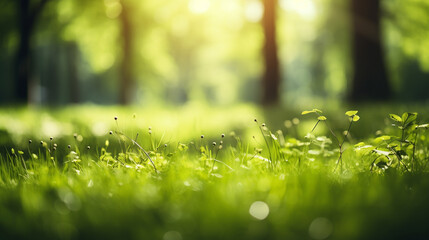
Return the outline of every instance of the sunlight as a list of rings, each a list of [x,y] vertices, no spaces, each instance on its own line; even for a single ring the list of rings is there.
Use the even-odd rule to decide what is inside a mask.
[[[188,7],[189,11],[195,14],[202,14],[206,12],[207,12],[210,7],[210,0],[190,0],[188,3]]]
[[[114,19],[118,17],[122,11],[122,6],[120,2],[116,0],[106,0],[104,1],[106,9],[105,12],[107,17],[111,19]]]
[[[264,220],[269,214],[269,207],[265,202],[261,201],[255,201],[251,206],[249,210],[250,215],[259,220]]]
[[[282,9],[286,11],[292,11],[297,13],[303,17],[306,18],[311,19],[315,17],[316,13],[316,7],[313,0],[280,0],[279,4]]]
[[[258,22],[261,20],[263,13],[263,6],[261,2],[253,0],[254,1],[248,1],[245,6],[245,16],[248,21],[253,22]]]

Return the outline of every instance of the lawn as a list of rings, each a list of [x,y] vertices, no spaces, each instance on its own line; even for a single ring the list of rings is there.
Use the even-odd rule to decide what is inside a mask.
[[[353,110],[339,107],[319,110],[270,108],[262,109],[252,105],[244,105],[229,107],[212,107],[191,105],[175,108],[100,107],[87,105],[56,109],[40,108],[2,108],[0,113],[0,239],[162,239],[169,240],[192,239],[429,239],[429,178],[428,173],[429,151],[428,106],[361,106]],[[309,110],[308,114],[302,115],[302,110]]]

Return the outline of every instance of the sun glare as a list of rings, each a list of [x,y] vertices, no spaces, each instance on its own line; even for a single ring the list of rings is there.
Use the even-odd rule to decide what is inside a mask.
[[[198,14],[202,14],[208,11],[210,7],[210,0],[189,0],[188,4],[188,8],[191,13]]]
[[[117,0],[106,0],[104,1],[106,9],[105,12],[107,17],[113,19],[117,18],[120,14],[122,11],[122,7],[121,3]]]
[[[313,0],[280,0],[279,4],[282,9],[286,11],[290,11],[298,13],[300,15],[305,18],[311,19],[315,17],[316,13],[316,7]]]
[[[261,20],[263,13],[263,6],[261,2],[259,1],[253,0],[251,1],[247,1],[246,5],[245,6],[245,16],[248,21],[253,22],[258,22]]]

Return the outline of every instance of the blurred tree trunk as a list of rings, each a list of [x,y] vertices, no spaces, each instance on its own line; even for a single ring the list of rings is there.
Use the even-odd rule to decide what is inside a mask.
[[[19,42],[17,51],[15,59],[15,96],[16,101],[20,103],[28,103],[29,99],[29,83],[31,76],[31,59],[32,55],[31,50],[31,40],[37,19],[47,2],[47,0],[41,0],[34,4],[29,3],[32,0],[20,0],[17,3],[17,14],[19,27],[18,31],[19,33]]]
[[[387,77],[382,48],[380,21],[381,15],[380,4],[380,0],[351,0],[352,26],[352,47],[354,74],[352,78],[351,91],[349,97],[351,101],[380,100],[385,100],[390,98],[391,94],[391,88]]]
[[[277,54],[276,31],[276,12],[277,0],[263,0],[264,12],[262,22],[263,29],[265,38],[263,51],[265,70],[262,81],[263,92],[262,99],[262,104],[275,104],[279,102],[279,93],[280,77],[279,62]]]
[[[122,52],[123,50],[122,60],[120,68],[120,94],[119,98],[120,104],[125,105],[130,103],[132,99],[133,95],[133,87],[134,83],[132,73],[133,75],[132,62],[132,32],[130,19],[129,12],[130,8],[121,0],[122,6],[122,11],[119,18],[122,32],[121,36],[122,40]]]

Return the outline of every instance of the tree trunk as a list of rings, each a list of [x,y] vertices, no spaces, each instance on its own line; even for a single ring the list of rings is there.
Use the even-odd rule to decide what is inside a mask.
[[[380,7],[380,0],[351,0],[352,24],[352,37],[353,41],[352,45],[353,63],[354,70],[349,98],[352,101],[379,100],[386,100],[390,98],[391,94],[390,84],[387,77],[382,48],[380,21],[381,14]]]
[[[120,94],[119,98],[120,104],[125,105],[129,104],[131,101],[133,96],[132,87],[133,89],[132,64],[132,32],[129,13],[129,9],[127,5],[122,0],[122,11],[120,15],[120,21],[122,32],[121,36],[122,40],[122,48],[123,52],[121,65],[120,68]]]
[[[29,12],[30,6],[29,0],[20,0],[18,6],[18,10],[19,36],[20,36],[18,48],[16,56],[15,71],[15,97],[17,102],[22,103],[28,103],[28,84],[30,76],[30,36],[33,28],[33,24],[30,20]]]
[[[279,102],[279,93],[280,77],[279,62],[277,54],[276,31],[276,10],[277,0],[263,0],[264,12],[262,22],[263,29],[265,38],[263,51],[265,70],[262,81],[262,88],[263,93],[262,98],[262,104],[275,104]]]
[[[16,4],[18,4],[17,9],[18,15],[17,13],[19,28],[19,42],[15,61],[15,98],[18,103],[28,103],[29,99],[29,83],[31,76],[32,71],[31,70],[31,49],[30,47],[31,39],[35,25],[35,22],[40,13],[48,0],[43,0],[39,1],[37,5],[32,8],[29,0],[21,0]]]

